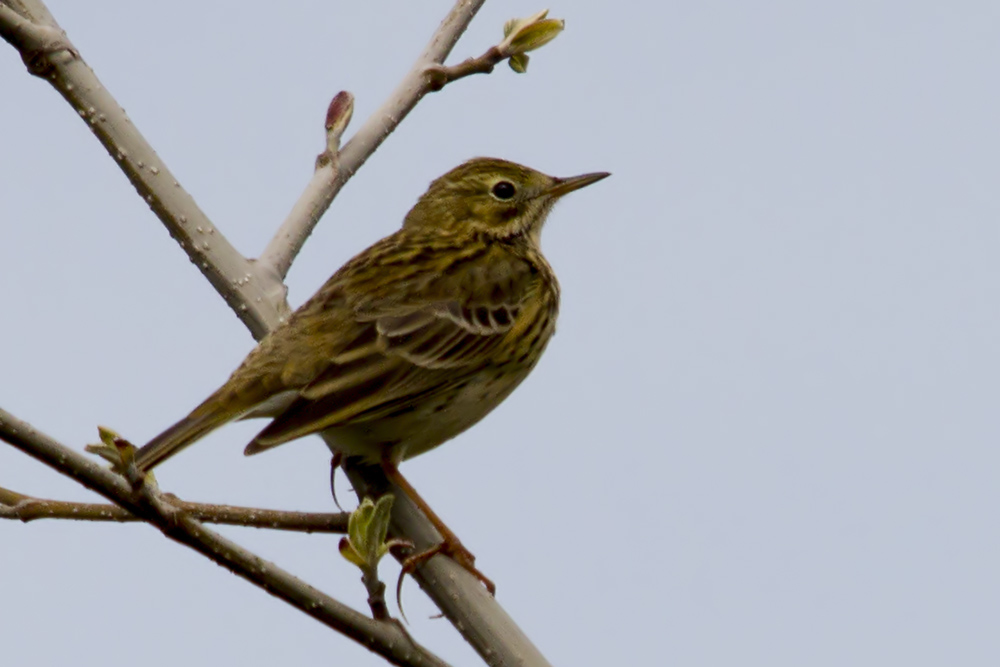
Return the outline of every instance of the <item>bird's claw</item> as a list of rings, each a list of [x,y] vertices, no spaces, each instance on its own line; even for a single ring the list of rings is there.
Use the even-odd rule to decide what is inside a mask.
[[[403,562],[396,589],[397,604],[401,607],[401,590],[404,576],[412,573],[421,565],[436,555],[441,554],[449,557],[480,581],[491,595],[495,597],[496,587],[492,580],[475,567],[475,556],[459,542],[445,540],[425,550],[407,557]]]

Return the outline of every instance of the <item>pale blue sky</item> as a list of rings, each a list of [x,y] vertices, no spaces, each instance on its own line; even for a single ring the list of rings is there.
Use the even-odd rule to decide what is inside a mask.
[[[394,228],[431,179],[475,154],[509,158],[560,176],[606,169],[613,177],[560,203],[546,228],[544,246],[564,288],[559,331],[535,373],[494,415],[461,437],[403,468],[497,582],[500,600],[555,665],[997,665],[1000,661],[999,484],[1000,198],[996,197],[1000,150],[1000,4],[983,1],[718,2],[697,3],[566,2],[550,8],[568,27],[519,77],[504,66],[428,97],[342,192],[290,272],[290,301],[298,306],[346,259]],[[253,344],[247,332],[170,238],[78,117],[46,83],[28,76],[14,49],[1,45],[0,281],[5,287],[1,406],[78,449],[105,423],[141,443],[180,417],[223,381]],[[340,88],[356,94],[356,123],[383,101],[434,31],[451,1],[260,4],[51,1],[50,7],[88,62],[220,229],[247,255],[258,254],[301,191],[321,148],[324,106]],[[143,526],[0,523],[0,644],[10,665],[164,665],[385,664],[368,652]],[[326,448],[314,437],[249,460],[240,454],[256,423],[224,428],[157,471],[162,487],[189,499],[300,509],[329,510]],[[358,573],[338,557],[335,538],[230,530],[222,531],[358,609],[366,608]],[[480,663],[411,581],[404,590],[412,633],[453,665]],[[80,500],[94,497],[24,456],[0,445],[0,484],[28,494]],[[454,52],[454,60],[478,54],[500,38],[503,21],[543,7],[519,0],[489,2]]]

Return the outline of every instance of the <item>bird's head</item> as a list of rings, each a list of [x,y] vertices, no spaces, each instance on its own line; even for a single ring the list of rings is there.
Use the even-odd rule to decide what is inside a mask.
[[[566,178],[556,178],[512,162],[493,158],[474,158],[453,169],[434,181],[406,217],[403,228],[435,229],[456,232],[480,233],[499,238],[527,237],[537,243],[544,222],[554,203],[564,195],[609,176],[605,171]]]

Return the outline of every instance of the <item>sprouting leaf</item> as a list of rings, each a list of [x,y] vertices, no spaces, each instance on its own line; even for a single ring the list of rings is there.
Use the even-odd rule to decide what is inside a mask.
[[[391,516],[391,510],[394,498],[391,494],[386,494],[374,502],[367,496],[350,516],[348,523],[348,532],[347,537],[342,538],[339,544],[340,553],[345,559],[363,569],[374,571],[382,557],[395,545],[409,544],[402,540],[386,540]]]
[[[504,24],[504,39],[498,47],[502,53],[507,54],[509,58],[508,63],[515,72],[522,73],[526,71],[529,59],[526,52],[537,49],[551,41],[565,28],[564,20],[547,18],[548,10],[544,10],[528,17],[511,19]]]

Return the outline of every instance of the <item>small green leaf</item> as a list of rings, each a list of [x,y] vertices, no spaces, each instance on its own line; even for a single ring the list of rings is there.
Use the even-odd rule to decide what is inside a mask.
[[[510,66],[517,72],[524,72],[527,65],[527,58],[514,58],[528,52],[537,49],[551,41],[565,28],[564,20],[547,18],[548,10],[543,10],[529,17],[511,19],[504,24],[504,39],[497,48],[510,58]]]
[[[522,53],[511,55],[508,60],[508,64],[513,71],[522,74],[526,72],[527,67],[529,60],[529,55]]]
[[[347,537],[342,537],[339,543],[339,550],[341,555],[347,560],[360,568],[364,569],[367,565],[363,557],[356,551]]]
[[[522,18],[513,18],[507,21],[504,26],[504,38],[510,37],[523,27],[546,18],[548,13],[547,9],[538,12],[530,16]]]
[[[376,502],[366,497],[351,515],[348,522],[348,535],[341,540],[339,547],[341,555],[350,562],[363,569],[376,570],[380,560],[392,546],[401,543],[397,540],[386,541],[394,497],[387,493]]]
[[[356,509],[354,510],[349,518],[348,529],[348,538],[351,544],[358,554],[363,554],[366,550],[367,527],[372,513],[374,509],[374,505],[370,498],[366,497]]]
[[[513,18],[505,22],[503,32],[505,38],[509,37],[512,32],[518,27],[522,20],[522,19]]]
[[[380,546],[385,542],[387,535],[391,517],[391,513],[394,497],[390,494],[386,494],[379,498],[375,506],[370,522],[370,534],[373,539],[373,543]]]
[[[116,440],[120,439],[120,435],[116,432],[109,428],[99,425],[98,428],[100,441],[110,447],[115,447]]]
[[[102,458],[111,463],[113,469],[122,473],[133,461],[136,448],[112,429],[102,426],[98,426],[100,443],[86,445],[85,450]],[[147,473],[147,478],[152,478],[152,473]]]
[[[524,53],[537,49],[553,40],[565,27],[564,21],[559,19],[545,19],[522,27],[511,42],[511,49],[516,53]]]

